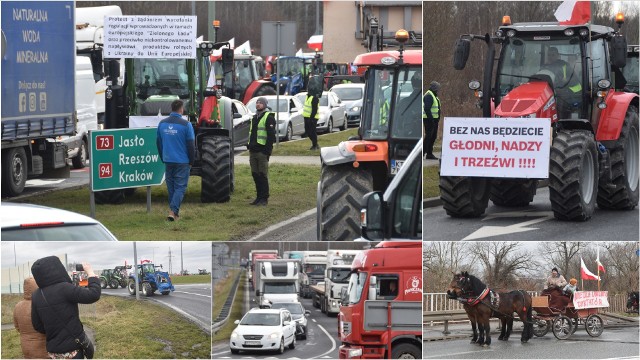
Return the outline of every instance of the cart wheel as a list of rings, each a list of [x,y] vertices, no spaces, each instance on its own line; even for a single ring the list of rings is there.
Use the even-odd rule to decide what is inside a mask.
[[[533,334],[537,337],[541,337],[547,334],[551,327],[551,321],[545,320],[536,320],[538,321],[534,321],[533,328]]]
[[[552,329],[554,336],[558,339],[563,340],[569,338],[572,332],[573,328],[573,324],[570,318],[563,315],[561,315],[553,321]]]
[[[587,317],[585,324],[585,328],[588,334],[593,337],[597,337],[601,335],[603,331],[604,328],[602,319],[598,315],[592,314]]]

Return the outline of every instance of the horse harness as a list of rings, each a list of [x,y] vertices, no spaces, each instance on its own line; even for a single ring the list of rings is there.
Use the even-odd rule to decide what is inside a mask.
[[[510,318],[514,318],[513,314],[506,314],[498,310],[500,303],[500,297],[499,293],[486,287],[477,297],[473,298],[467,298],[457,299],[461,302],[466,305],[472,306],[476,306],[481,303],[485,305],[491,309],[495,313]],[[524,294],[522,294],[522,290],[517,290],[522,296],[524,301]],[[484,300],[489,296],[488,301]]]

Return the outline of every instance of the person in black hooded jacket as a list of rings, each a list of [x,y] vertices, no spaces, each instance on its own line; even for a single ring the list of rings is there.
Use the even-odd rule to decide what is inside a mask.
[[[85,358],[82,346],[75,341],[78,337],[81,341],[85,336],[83,326],[80,320],[78,304],[90,304],[99,300],[101,293],[100,280],[93,271],[91,265],[83,262],[84,271],[89,275],[87,288],[78,287],[73,284],[64,266],[58,257],[50,256],[38,260],[32,265],[31,271],[39,288],[32,295],[32,322],[34,329],[46,335],[46,347],[48,352],[54,354],[66,354],[65,358]]]

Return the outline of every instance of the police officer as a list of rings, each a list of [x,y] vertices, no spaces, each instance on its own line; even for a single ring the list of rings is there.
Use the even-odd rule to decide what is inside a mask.
[[[317,122],[319,118],[319,110],[318,112],[319,101],[318,97],[310,92],[308,92],[305,101],[303,109],[303,114],[305,127],[305,131],[312,143],[310,150],[318,150],[319,148],[317,142],[317,131],[316,133]]]
[[[250,137],[248,147],[250,154],[250,165],[256,188],[257,195],[255,200],[250,205],[266,206],[268,202],[269,194],[268,172],[269,158],[272,152],[273,144],[275,141],[275,129],[276,123],[274,114],[267,110],[268,101],[263,97],[259,97],[256,102],[256,113],[251,120],[250,129]]]
[[[425,145],[423,149],[423,155],[426,155],[425,159],[438,159],[433,154],[433,147],[437,137],[438,126],[440,117],[440,101],[437,94],[441,86],[437,81],[431,81],[429,89],[425,94],[423,101],[423,120],[425,132]]]

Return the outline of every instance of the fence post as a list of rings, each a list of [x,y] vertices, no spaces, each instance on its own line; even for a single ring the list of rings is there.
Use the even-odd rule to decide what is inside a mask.
[[[449,335],[450,333],[449,329],[448,331],[449,320],[444,320],[444,329],[443,334],[445,335]]]

